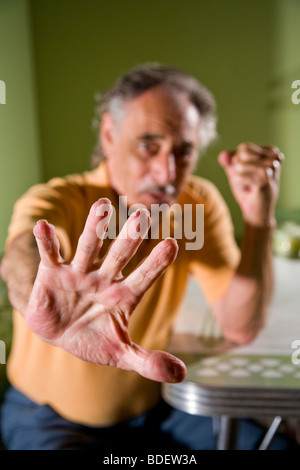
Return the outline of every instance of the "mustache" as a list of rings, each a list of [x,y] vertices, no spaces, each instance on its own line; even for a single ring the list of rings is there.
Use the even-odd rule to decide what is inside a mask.
[[[141,192],[158,192],[165,195],[170,196],[174,196],[177,192],[177,191],[176,187],[170,184],[165,186],[154,185],[148,186],[144,188],[143,188]]]

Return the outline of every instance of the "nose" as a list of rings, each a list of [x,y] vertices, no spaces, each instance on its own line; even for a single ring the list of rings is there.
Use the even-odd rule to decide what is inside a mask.
[[[155,158],[153,162],[152,171],[152,175],[154,179],[156,184],[160,186],[165,186],[174,183],[176,179],[176,166],[175,157],[173,153],[167,152],[166,153],[162,153]]]

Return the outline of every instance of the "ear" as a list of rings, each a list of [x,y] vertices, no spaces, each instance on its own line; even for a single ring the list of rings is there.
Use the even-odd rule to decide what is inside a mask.
[[[101,144],[105,157],[108,158],[112,155],[112,150],[113,150],[116,138],[116,125],[110,113],[106,112],[102,117],[100,125],[100,134]]]

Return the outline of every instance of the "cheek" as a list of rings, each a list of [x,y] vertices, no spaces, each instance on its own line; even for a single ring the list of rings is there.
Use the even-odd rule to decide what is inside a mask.
[[[185,182],[188,177],[193,171],[195,167],[194,163],[190,163],[187,165],[182,166],[178,165],[177,170],[177,180],[180,182]]]
[[[151,171],[151,168],[149,164],[145,162],[143,162],[133,156],[129,159],[128,163],[127,174],[132,178],[134,178],[137,184],[139,180],[143,180]]]

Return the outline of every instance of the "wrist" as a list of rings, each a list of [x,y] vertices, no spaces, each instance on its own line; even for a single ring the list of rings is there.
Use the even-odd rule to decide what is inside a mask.
[[[249,227],[249,229],[269,232],[267,231],[272,231],[276,228],[277,224],[275,217],[271,217],[267,219],[262,221],[256,221],[248,220],[244,217],[244,223],[246,227]]]
[[[255,247],[258,253],[262,254],[266,250],[271,249],[272,245],[273,234],[275,225],[271,224],[261,225],[255,225],[245,222],[243,240],[242,245],[246,246],[249,251],[249,246]]]

